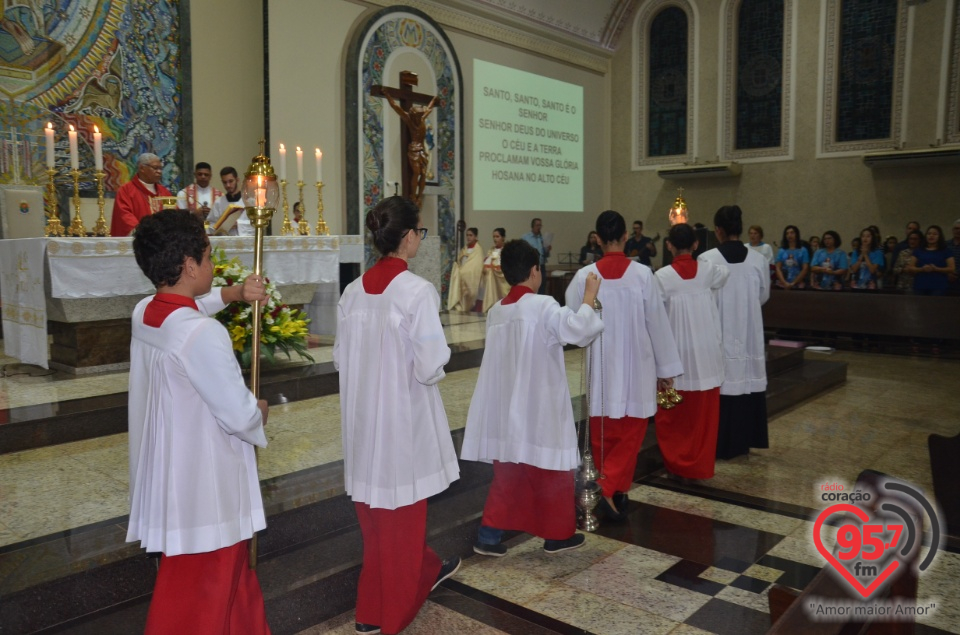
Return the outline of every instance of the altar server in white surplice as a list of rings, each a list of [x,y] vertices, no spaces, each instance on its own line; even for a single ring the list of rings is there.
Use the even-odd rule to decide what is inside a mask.
[[[632,261],[623,252],[627,237],[625,221],[617,211],[605,211],[597,218],[596,227],[604,254],[600,261],[580,269],[567,288],[565,299],[568,307],[578,306],[583,297],[585,280],[590,273],[596,273],[603,281],[598,297],[602,305],[603,335],[590,348],[591,385],[589,407],[592,453],[604,477],[600,481],[603,496],[598,509],[608,520],[624,520],[627,507],[627,495],[632,483],[639,451],[647,430],[647,419],[656,413],[658,383],[665,387],[672,385],[672,378],[683,373],[676,343],[667,316],[659,287],[649,267]]]
[[[749,453],[750,448],[769,448],[766,403],[766,376],[765,347],[761,307],[770,296],[770,280],[767,263],[763,256],[745,246],[740,240],[742,229],[742,212],[738,205],[721,207],[714,216],[715,232],[721,246],[701,254],[698,261],[726,266],[730,271],[728,282],[716,295],[720,315],[724,353],[724,379],[720,389],[720,418],[718,431],[717,458],[726,459]]]
[[[501,269],[512,288],[505,298],[493,306],[487,314],[486,344],[476,387],[469,410],[461,455],[462,460],[493,462],[494,476],[486,502],[474,552],[492,556],[504,556],[507,548],[501,544],[503,530],[518,530],[543,538],[546,553],[556,553],[582,546],[584,535],[576,533],[573,470],[580,464],[576,434],[562,348],[568,344],[586,346],[604,329],[592,306],[600,281],[595,275],[587,279],[584,301],[575,309],[560,306],[552,296],[535,294],[541,283],[540,253],[523,239],[507,242],[501,253]]]
[[[269,633],[259,583],[247,560],[249,539],[266,525],[253,446],[265,447],[266,401],[258,402],[244,384],[226,327],[210,317],[231,301],[267,300],[262,281],[251,275],[241,285],[211,290],[213,275],[209,241],[199,217],[184,210],[166,210],[144,217],[135,230],[133,246],[138,265],[157,288],[157,294],[141,301],[133,312],[129,396],[129,444],[131,508],[126,541],[140,541],[145,551],[162,553],[145,633]]]
[[[416,204],[398,195],[383,200],[366,215],[366,226],[381,257],[376,264],[346,288],[338,305],[337,335],[332,356],[339,372],[345,488],[354,503],[363,538],[363,563],[359,580],[356,613],[356,632],[397,634],[413,620],[431,590],[460,567],[459,557],[443,562],[426,544],[427,498],[444,490],[459,477],[458,463],[438,386],[451,355],[439,317],[440,297],[432,284],[407,270],[407,260],[415,257],[425,233]]]
[[[668,316],[675,336],[685,374],[675,379],[674,387],[683,398],[682,402],[671,409],[661,409],[656,416],[656,431],[658,443],[667,469],[671,474],[690,479],[705,479],[713,477],[716,457],[717,430],[719,419],[719,387],[723,380],[723,352],[719,312],[714,299],[714,290],[724,287],[730,272],[725,266],[693,260],[692,254],[698,247],[693,228],[683,222],[670,228],[667,247],[673,255],[671,265],[657,270],[656,276],[663,292]]]

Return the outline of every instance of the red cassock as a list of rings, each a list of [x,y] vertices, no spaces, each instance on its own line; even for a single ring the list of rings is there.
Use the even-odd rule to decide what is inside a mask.
[[[566,540],[576,532],[575,508],[574,503],[574,471],[542,469],[531,465],[493,461],[494,475],[484,509],[482,525],[504,530],[517,530],[548,540]]]
[[[150,202],[152,197],[167,197],[172,196],[171,192],[161,184],[156,184],[156,194],[151,193],[143,184],[136,175],[131,181],[122,186],[117,191],[111,221],[110,235],[116,237],[128,237],[142,218],[153,213]]]
[[[676,391],[683,397],[683,401],[671,409],[661,409],[656,416],[656,431],[658,443],[667,471],[682,477],[696,479],[706,479],[714,477],[719,418],[719,387],[703,391]]]

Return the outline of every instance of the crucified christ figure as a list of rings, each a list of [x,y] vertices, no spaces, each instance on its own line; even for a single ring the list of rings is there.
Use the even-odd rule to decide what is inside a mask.
[[[432,110],[437,97],[433,98],[427,106],[415,104],[410,107],[409,111],[405,111],[388,93],[384,92],[384,96],[406,126],[410,135],[410,140],[407,150],[407,157],[410,169],[410,190],[414,201],[419,207],[426,182],[427,169],[429,162],[429,156],[426,151],[424,145],[427,130],[426,121]]]

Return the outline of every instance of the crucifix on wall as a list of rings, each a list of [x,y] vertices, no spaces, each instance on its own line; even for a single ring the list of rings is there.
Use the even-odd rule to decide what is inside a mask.
[[[401,161],[403,195],[420,206],[428,172],[429,156],[424,146],[427,130],[427,120],[438,97],[415,92],[412,88],[418,85],[418,74],[408,71],[401,71],[399,75],[400,89],[379,85],[371,86],[370,95],[385,98],[404,124],[401,130],[401,147],[407,147],[407,161]]]

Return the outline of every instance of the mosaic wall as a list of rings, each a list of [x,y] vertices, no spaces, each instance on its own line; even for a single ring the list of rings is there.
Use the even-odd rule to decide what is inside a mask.
[[[682,9],[669,6],[659,13],[651,22],[648,53],[649,82],[647,126],[648,130],[647,157],[658,157],[685,154],[687,147],[687,116],[688,102],[687,85],[688,63],[687,55],[688,41],[688,25],[686,15]]]
[[[400,48],[415,49],[425,56],[432,68],[436,81],[439,98],[434,108],[436,128],[437,165],[434,169],[442,193],[437,196],[438,229],[440,241],[440,261],[442,273],[441,294],[445,304],[451,268],[456,254],[456,226],[460,171],[460,159],[457,155],[457,111],[459,78],[452,53],[438,35],[437,27],[409,12],[391,13],[366,36],[360,57],[362,124],[361,134],[362,188],[362,217],[384,197],[383,122],[385,99],[369,95],[372,85],[392,85],[394,80],[385,80],[383,76],[384,63],[391,53]],[[372,266],[375,260],[371,244],[366,244],[366,267]]]
[[[56,130],[56,164],[63,177],[69,169],[68,124],[74,125],[79,133],[80,169],[93,171],[93,129],[95,124],[103,135],[104,165],[108,192],[127,182],[135,171],[136,157],[147,150],[165,158],[165,169],[162,182],[175,191],[180,188],[180,175],[177,167],[182,123],[179,29],[180,0],[22,0],[16,4],[6,0],[0,36],[0,126],[4,132],[30,133],[30,151],[23,154],[30,164],[23,169],[34,182],[45,182],[45,157],[42,127],[52,121]],[[93,182],[88,173],[83,181]]]
[[[743,0],[740,6],[737,33],[736,140],[736,150],[776,147],[781,145],[782,116],[784,4],[783,0]]]
[[[890,138],[891,132],[896,34],[897,0],[843,0],[841,7],[839,65],[837,92],[837,109],[836,142],[846,142]]]

